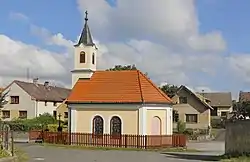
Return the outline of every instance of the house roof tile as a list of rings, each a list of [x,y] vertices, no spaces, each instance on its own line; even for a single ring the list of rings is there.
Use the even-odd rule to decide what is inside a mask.
[[[25,91],[33,98],[40,101],[47,101],[58,102],[62,102],[67,98],[70,93],[71,90],[66,88],[51,86],[49,86],[47,87],[42,84],[26,82],[22,81],[15,80],[11,83],[16,83],[19,86]],[[9,86],[4,89],[7,89],[11,84]]]
[[[67,102],[72,103],[166,103],[171,104],[172,100],[164,93],[143,74],[137,70],[126,70],[122,71],[96,71],[89,80],[81,80],[80,78],[73,88],[72,91],[67,100]]]
[[[243,101],[247,102],[245,101],[250,101],[250,92],[246,92],[240,91],[239,96],[239,101],[241,102],[245,102]]]
[[[211,101],[210,104],[210,105],[215,107],[218,106],[232,106],[232,99],[231,92],[213,92],[209,93],[198,93],[201,95],[207,98]]]

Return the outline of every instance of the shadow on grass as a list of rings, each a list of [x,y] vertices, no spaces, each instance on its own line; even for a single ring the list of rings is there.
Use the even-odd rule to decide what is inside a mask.
[[[179,153],[161,153],[167,156],[168,157],[179,159],[192,160],[208,161],[218,161],[222,160],[222,156],[214,155],[209,155],[195,154]]]

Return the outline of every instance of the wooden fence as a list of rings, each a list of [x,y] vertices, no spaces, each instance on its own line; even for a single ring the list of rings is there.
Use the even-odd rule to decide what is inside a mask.
[[[136,148],[141,148],[145,149],[152,148],[177,147],[185,147],[186,145],[186,136],[184,135],[175,135],[169,136],[171,135],[124,135],[114,136],[107,134],[100,135],[96,135],[88,133],[78,133],[56,132],[49,132],[35,131],[31,131],[29,134],[29,139],[32,140],[37,140],[39,139],[46,143],[58,144],[73,145],[90,146],[113,147]]]

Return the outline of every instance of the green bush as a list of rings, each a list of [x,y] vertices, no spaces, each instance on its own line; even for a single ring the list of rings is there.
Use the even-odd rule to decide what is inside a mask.
[[[47,129],[51,132],[57,132],[58,124],[48,124]],[[62,124],[63,132],[66,132],[67,130],[67,126],[63,125]]]
[[[36,130],[40,130],[45,129],[48,124],[55,124],[59,122],[54,118],[54,117],[47,113],[43,114],[38,117],[31,119],[14,119],[11,121],[3,122],[10,125],[11,130],[16,131],[23,131]]]
[[[211,127],[213,128],[222,129],[220,128],[225,128],[225,120],[221,119],[223,118],[217,117],[213,117],[211,120]]]
[[[177,132],[181,134],[183,134],[185,132],[186,128],[186,123],[179,120],[177,123]]]

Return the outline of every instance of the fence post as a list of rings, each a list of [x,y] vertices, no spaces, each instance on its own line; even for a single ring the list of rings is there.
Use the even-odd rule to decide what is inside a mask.
[[[125,148],[127,148],[127,139],[128,135],[126,133],[125,135]]]
[[[13,131],[11,131],[11,155],[14,156],[14,138]]]
[[[145,139],[144,143],[145,145],[145,149],[147,149],[147,135],[143,136],[146,138],[143,139]]]

